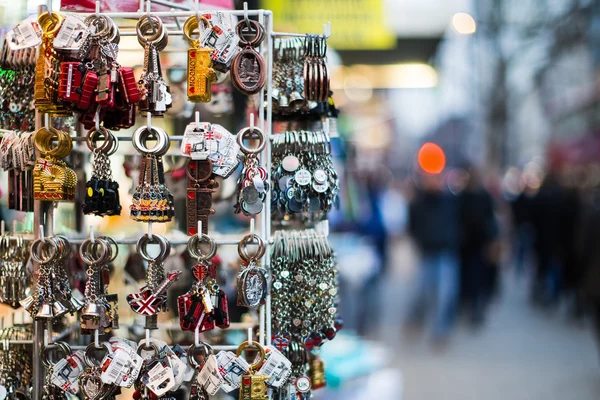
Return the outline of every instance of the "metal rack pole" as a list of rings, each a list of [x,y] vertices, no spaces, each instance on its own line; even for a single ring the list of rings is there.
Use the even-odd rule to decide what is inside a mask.
[[[267,61],[267,80],[268,84],[267,89],[266,132],[268,142],[265,148],[265,161],[268,168],[269,177],[271,173],[272,158],[271,149],[272,123],[272,91],[273,87],[272,83],[273,67],[273,43],[272,34],[267,34],[267,46],[269,50],[270,57]],[[272,320],[271,293],[270,289],[272,278],[270,272],[268,275],[268,286],[269,290],[266,298],[266,302],[265,306],[267,318],[266,331],[266,345],[270,345],[272,337]],[[271,222],[272,218],[271,199],[271,191],[267,191],[265,203],[266,224],[265,227],[265,237],[271,239]],[[267,10],[267,32],[272,32],[273,28],[273,13]],[[270,268],[270,250],[271,240],[267,240],[267,250],[265,253],[265,265]]]

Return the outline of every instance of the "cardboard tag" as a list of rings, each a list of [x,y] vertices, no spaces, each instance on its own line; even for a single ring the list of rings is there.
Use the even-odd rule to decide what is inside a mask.
[[[142,378],[142,383],[157,396],[161,396],[173,389],[175,385],[175,381],[172,368],[167,358],[161,358],[163,359],[156,360],[150,363],[148,367],[148,371]]]
[[[224,379],[224,381],[221,386],[224,391],[228,393],[240,387],[241,385],[241,377],[250,370],[249,364],[243,359],[230,352],[222,351],[217,354],[218,369]]]
[[[51,382],[59,389],[72,394],[76,394],[79,390],[79,385],[78,378],[85,369],[84,358],[84,351],[79,350],[66,358],[62,359],[55,364],[51,378]]]
[[[67,15],[61,26],[60,30],[53,41],[53,47],[59,50],[78,50],[87,39],[90,33],[87,25],[74,15]]]
[[[224,381],[224,379],[219,370],[217,359],[212,353],[207,358],[203,367],[199,373],[197,377],[197,381],[206,391],[209,395],[213,396],[217,393]]]
[[[41,45],[42,31],[36,19],[29,18],[20,23],[7,33],[6,40],[11,50],[17,50],[35,47]]]
[[[266,356],[263,365],[256,374],[268,376],[267,384],[272,387],[279,388],[283,386],[288,380],[291,375],[292,364],[278,349],[271,345],[265,349]]]
[[[102,362],[102,369],[101,378],[102,382],[123,387],[131,387],[139,375],[141,371],[143,363],[143,359],[131,348],[120,347],[115,350],[106,356]]]

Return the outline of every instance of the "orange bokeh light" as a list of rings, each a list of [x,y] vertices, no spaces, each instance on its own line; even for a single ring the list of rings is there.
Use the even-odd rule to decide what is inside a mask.
[[[441,173],[444,169],[446,162],[446,158],[444,152],[441,147],[434,143],[428,142],[423,145],[419,150],[418,155],[418,162],[420,167],[426,172],[432,174],[437,174]]]

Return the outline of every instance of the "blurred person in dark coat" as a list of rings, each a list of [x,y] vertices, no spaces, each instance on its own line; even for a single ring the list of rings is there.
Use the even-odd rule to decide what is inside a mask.
[[[596,336],[598,345],[600,350],[600,246],[598,246],[598,239],[600,236],[600,187],[592,192],[590,197],[582,211],[583,216],[582,220],[583,222],[579,234],[579,253],[584,272],[584,277],[581,283],[582,294],[593,317]]]
[[[409,230],[421,253],[421,264],[418,271],[417,292],[410,309],[408,322],[410,328],[420,328],[424,322],[429,310],[433,307],[434,323],[433,330],[434,340],[445,341],[451,332],[454,323],[456,301],[458,292],[458,254],[459,234],[457,200],[455,196],[445,190],[445,183],[442,175],[428,175],[421,176],[421,187],[410,205],[409,214]]]
[[[561,216],[565,213],[566,199],[564,188],[559,183],[555,171],[550,171],[544,180],[538,192],[532,200],[532,224],[535,232],[534,249],[536,256],[536,271],[531,295],[534,303],[546,306],[557,305],[561,288],[565,256],[566,252],[564,238],[564,225],[565,219]]]
[[[484,322],[485,312],[494,287],[494,283],[497,276],[497,266],[492,258],[493,246],[499,235],[498,225],[494,211],[494,205],[492,197],[481,182],[479,171],[472,166],[468,173],[468,179],[466,187],[459,195],[460,234],[461,286],[461,298],[468,314],[470,321],[475,328]]]

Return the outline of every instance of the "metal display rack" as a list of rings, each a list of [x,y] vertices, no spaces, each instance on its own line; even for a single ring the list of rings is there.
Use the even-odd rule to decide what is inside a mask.
[[[226,14],[244,18],[255,17],[265,30],[266,40],[260,44],[259,51],[265,58],[267,69],[267,77],[265,87],[258,93],[259,99],[257,126],[265,132],[266,145],[261,154],[260,163],[267,171],[271,171],[271,152],[270,139],[272,135],[273,41],[274,37],[305,37],[301,34],[278,32],[273,32],[273,13],[269,10],[247,10],[246,3],[243,10],[218,10]],[[175,24],[164,24],[170,36],[183,36],[181,25],[177,18],[185,18],[210,12],[215,10],[200,11],[196,0],[194,10],[181,10],[184,6],[161,0],[154,3],[171,7],[171,11],[151,11],[150,1],[140,1],[140,12],[110,12],[102,13],[99,8],[99,1],[96,2],[96,15],[102,14],[112,18],[130,19],[136,21],[141,17],[151,14],[163,18],[175,18]],[[33,343],[33,399],[41,398],[45,372],[41,360],[41,350],[44,345],[58,339],[52,335],[52,322],[45,326],[44,321],[34,321],[34,335],[32,341],[14,341],[14,343]],[[54,236],[54,203],[36,200],[34,204],[34,237]],[[265,206],[258,220],[257,234],[263,239],[266,249],[261,264],[268,268],[270,264],[271,228],[271,192],[266,190]],[[259,308],[259,341],[263,346],[271,345],[271,296],[268,292],[265,304]],[[241,237],[226,237],[215,242],[220,245],[237,245]],[[138,238],[121,238],[115,239],[118,244],[125,245],[135,244]],[[36,109],[36,131],[45,125],[43,116]],[[128,27],[120,26],[121,36],[136,36],[135,30],[127,30]],[[48,0],[46,8],[40,6],[40,11],[52,11],[52,1]],[[214,346],[215,350],[230,350],[238,346]],[[60,12],[64,14],[76,14],[84,17],[95,13]],[[183,135],[172,135],[170,141],[182,141]],[[81,235],[79,238],[72,237],[68,240],[74,244],[81,243]],[[131,141],[131,136],[117,136],[120,141]],[[325,35],[329,36],[330,26],[325,25]],[[151,235],[152,222],[148,222],[148,234]],[[73,141],[83,141],[84,137],[74,137]],[[182,240],[172,240],[173,244],[183,243]],[[240,326],[232,326],[233,329],[245,329]],[[34,265],[34,270],[36,273],[39,265]],[[76,350],[82,346],[71,346]],[[270,276],[267,282],[270,288]],[[263,102],[266,97],[266,108]]]

